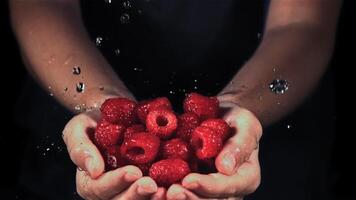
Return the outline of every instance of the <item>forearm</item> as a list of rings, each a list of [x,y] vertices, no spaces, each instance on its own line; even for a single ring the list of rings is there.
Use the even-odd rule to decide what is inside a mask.
[[[325,30],[319,27],[297,24],[293,24],[280,28],[272,29],[266,32],[263,40],[260,46],[253,56],[236,75],[231,82],[220,94],[220,99],[224,101],[231,101],[252,111],[260,120],[264,126],[271,124],[290,112],[306,98],[315,87],[322,76],[325,70],[332,53],[334,36],[333,30]],[[288,84],[288,90],[283,94],[277,94],[271,91],[269,87],[272,81],[277,79],[286,80]],[[324,33],[328,31],[328,34]]]
[[[90,40],[81,20],[79,1],[47,1],[37,0],[31,1],[11,0],[10,4],[12,24],[22,51],[23,58],[29,71],[40,84],[61,103],[74,112],[79,108],[98,107],[104,99],[110,96],[122,96],[133,98],[133,97],[105,59]],[[77,85],[81,83],[85,86],[83,91],[77,90]],[[80,67],[80,74],[73,74],[73,68]]]

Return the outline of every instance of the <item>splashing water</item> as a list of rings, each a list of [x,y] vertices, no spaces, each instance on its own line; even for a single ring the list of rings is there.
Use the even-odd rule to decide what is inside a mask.
[[[81,82],[79,82],[76,86],[76,90],[79,94],[80,93],[84,92],[85,88],[85,84]]]
[[[138,67],[134,67],[133,70],[135,71],[142,72],[143,70],[143,69]]]
[[[114,54],[117,56],[121,53],[119,49],[115,49],[117,50],[114,50]]]
[[[74,66],[76,67],[73,67],[72,71],[73,75],[79,75],[81,72],[81,68],[78,66]]]
[[[103,38],[99,36],[98,37],[97,36],[95,40],[96,46],[101,46],[102,44]]]
[[[129,14],[125,13],[120,16],[120,20],[121,24],[128,24],[130,22],[130,18]]]
[[[289,87],[287,81],[285,80],[276,79],[272,81],[269,86],[271,92],[275,93],[276,94],[283,94],[287,91]]]
[[[132,6],[130,1],[124,1],[123,3],[123,7],[126,9],[130,9]]]

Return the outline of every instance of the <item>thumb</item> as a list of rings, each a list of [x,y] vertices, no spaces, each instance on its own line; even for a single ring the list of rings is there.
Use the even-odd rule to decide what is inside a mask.
[[[241,165],[248,160],[252,152],[258,147],[258,143],[260,138],[262,134],[262,127],[260,123],[257,119],[252,113],[245,109],[239,108],[233,110],[226,115],[225,119],[229,125],[235,129],[235,134],[228,140],[219,154],[216,159],[215,164],[219,172],[227,175],[231,175],[236,173],[240,165]]]

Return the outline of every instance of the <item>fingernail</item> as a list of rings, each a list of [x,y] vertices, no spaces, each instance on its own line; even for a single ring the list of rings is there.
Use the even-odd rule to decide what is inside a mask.
[[[85,169],[84,170],[88,172],[90,175],[93,169],[93,159],[89,157],[88,157],[85,162]]]
[[[140,178],[141,176],[140,174],[132,172],[126,172],[125,176],[125,180],[130,182],[133,181],[134,181]]]
[[[180,193],[176,195],[176,197],[175,195],[173,199],[178,200],[185,200],[186,199],[186,195],[184,193]]]
[[[144,195],[156,192],[157,188],[152,185],[142,185],[138,186],[137,192],[142,195]]]
[[[231,173],[233,172],[236,165],[236,160],[234,155],[230,153],[226,153],[223,158],[222,160],[222,164],[227,172]]]
[[[198,185],[198,179],[195,177],[188,177],[184,179],[182,183],[183,186],[188,189],[192,189],[197,187]]]

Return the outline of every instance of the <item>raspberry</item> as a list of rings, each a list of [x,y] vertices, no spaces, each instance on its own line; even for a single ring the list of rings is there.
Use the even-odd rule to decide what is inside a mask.
[[[201,127],[202,126],[208,127],[214,130],[222,139],[224,141],[229,137],[231,130],[229,126],[224,120],[215,118],[217,119],[211,119],[205,120],[205,121],[201,123]]]
[[[190,150],[189,152],[188,144],[182,140],[178,138],[173,138],[175,139],[172,139],[163,143],[162,146],[162,157],[163,159],[174,158],[178,158],[184,160],[188,160],[189,158]]]
[[[125,160],[121,157],[120,152],[120,147],[118,146],[112,146],[108,148],[107,148],[105,152],[104,151],[104,156],[105,166],[106,170],[113,170],[123,166],[127,164]]]
[[[158,186],[168,187],[173,184],[175,183],[179,183],[186,175],[190,173],[190,169],[188,163],[180,159],[165,159],[167,160],[162,160],[157,162],[153,164],[149,170],[149,176],[156,182]]]
[[[136,103],[128,99],[124,98],[109,98],[111,99],[107,99],[102,105],[101,108],[101,112],[105,120],[112,123],[121,124],[128,126],[134,123],[136,118],[136,115],[134,111],[135,109]]]
[[[176,134],[177,136],[185,141],[189,142],[191,137],[191,135],[195,127],[199,126],[200,122],[199,118],[196,114],[192,113],[184,113],[178,117],[178,126]]]
[[[140,132],[133,135],[129,138],[124,140],[124,141],[121,147],[121,155],[125,158],[132,164],[145,164],[153,161],[156,157],[159,149],[160,143],[160,141],[158,137],[152,134],[144,132]]]
[[[132,125],[131,127],[128,127],[124,133],[124,139],[128,139],[129,138],[136,133],[142,132],[145,131],[145,126],[141,124],[134,124],[136,125]]]
[[[104,149],[114,145],[119,144],[122,138],[122,134],[125,128],[124,126],[117,124],[112,124],[104,120],[102,120],[97,126],[95,130],[94,137],[94,143],[100,148],[104,148]]]
[[[148,114],[151,110],[160,108],[164,108],[168,110],[172,110],[172,107],[170,101],[165,97],[161,97],[154,99],[150,100],[142,101],[137,105],[136,112],[138,117],[142,123],[146,123],[146,118]]]
[[[191,93],[184,99],[183,106],[185,112],[192,112],[196,114],[203,120],[211,118],[215,118],[218,117],[219,111],[219,103],[216,97],[208,97],[195,93]]]
[[[151,110],[147,116],[146,121],[147,130],[152,133],[163,139],[167,138],[173,134],[173,133],[177,128],[177,119],[175,115],[172,111],[165,109],[160,108],[160,109]]]
[[[218,136],[216,132],[212,129],[208,127],[202,126],[198,126],[194,131],[192,135],[191,142],[191,144],[195,151],[195,155],[200,159],[203,160],[215,157],[220,151],[221,150],[223,145],[222,138]]]

